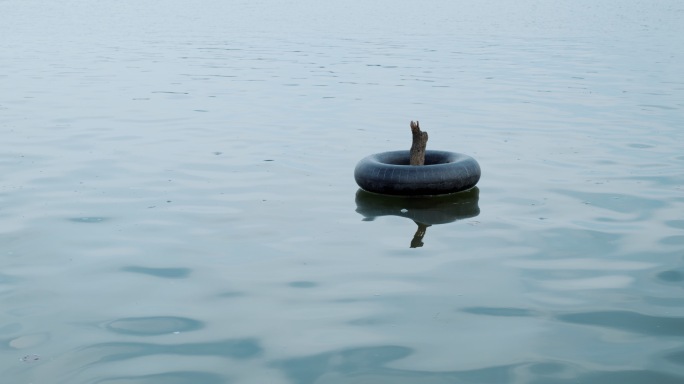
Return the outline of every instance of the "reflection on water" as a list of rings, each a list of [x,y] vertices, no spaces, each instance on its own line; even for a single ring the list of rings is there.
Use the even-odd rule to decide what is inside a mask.
[[[356,194],[356,212],[364,216],[364,221],[373,221],[376,217],[389,216],[396,216],[411,219],[417,224],[418,228],[411,241],[411,249],[424,246],[423,239],[429,226],[450,223],[455,221],[478,216],[480,212],[479,205],[479,190],[477,186],[467,191],[442,196],[424,197],[407,197],[383,195],[372,193],[359,189]]]
[[[145,274],[152,276],[166,278],[186,278],[190,275],[191,271],[189,268],[154,268],[138,266],[126,266],[120,269],[123,271]]]
[[[198,371],[172,371],[163,373],[134,376],[120,376],[114,375],[109,378],[97,380],[92,382],[94,384],[229,384],[233,381],[221,375]]]
[[[423,383],[430,384],[463,383],[482,384],[519,382],[538,384],[569,384],[576,383],[589,384],[618,383],[641,384],[648,383],[681,384],[681,376],[666,374],[651,370],[637,370],[629,369],[613,371],[589,371],[585,368],[568,362],[555,361],[524,362],[503,366],[494,366],[482,369],[456,371],[436,372],[391,368],[392,362],[399,360],[411,354],[411,349],[397,346],[378,346],[346,350],[278,362],[273,365],[283,370],[293,384],[332,384],[355,383],[364,384]],[[683,353],[677,351],[666,358],[677,361],[682,359]]]
[[[557,316],[559,320],[571,323],[591,325],[610,328],[638,333],[667,336],[684,337],[684,317],[658,316],[646,315],[634,312],[622,311],[595,311],[597,312],[574,313]]]
[[[202,328],[203,324],[199,321],[187,318],[173,317],[160,317],[129,318],[119,319],[108,323],[105,327],[109,330],[116,333],[147,336],[185,332],[197,330]]]
[[[480,307],[470,307],[468,308],[463,308],[462,311],[468,313],[479,315],[496,316],[505,316],[503,317],[511,316],[515,317],[519,316],[524,317],[531,316],[535,316],[539,315],[528,309],[522,308],[502,308]]]
[[[229,340],[201,343],[161,344],[134,342],[116,342],[100,343],[88,346],[80,351],[88,359],[93,359],[92,364],[125,360],[154,355],[212,356],[236,359],[247,359],[257,357],[263,350],[256,339],[240,339],[238,340]]]
[[[359,189],[356,194],[356,212],[364,216],[364,220],[371,221],[378,217],[387,216],[395,216],[404,217],[425,225],[437,225],[450,223],[455,221],[478,216],[480,212],[479,205],[479,188],[475,187],[467,191],[442,196],[426,197],[404,197],[375,194]]]
[[[435,372],[390,368],[391,364],[411,354],[411,349],[399,346],[373,346],[375,347],[359,348],[345,350],[278,362],[273,365],[284,371],[293,384],[340,384],[345,383],[382,384],[403,383],[401,384],[418,383],[434,384],[441,383],[501,383],[510,382],[512,366],[492,367],[480,370],[469,371]]]
[[[75,218],[70,218],[69,220],[74,222],[85,223],[99,223],[108,220],[108,218],[102,217],[77,217]]]

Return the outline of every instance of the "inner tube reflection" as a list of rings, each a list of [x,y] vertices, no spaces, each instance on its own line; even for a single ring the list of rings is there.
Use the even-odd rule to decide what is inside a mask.
[[[376,217],[387,216],[398,216],[413,220],[419,226],[411,242],[411,248],[422,247],[427,227],[434,225],[444,224],[478,216],[480,212],[479,205],[479,189],[475,187],[466,191],[447,195],[430,197],[406,197],[382,195],[367,192],[361,189],[357,191],[355,200],[357,207],[356,211],[364,217],[363,221],[373,221]]]

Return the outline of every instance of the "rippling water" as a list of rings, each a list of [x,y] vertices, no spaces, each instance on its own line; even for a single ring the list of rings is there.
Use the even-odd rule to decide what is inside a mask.
[[[3,383],[161,384],[278,383],[683,383],[684,375],[684,5],[678,1],[376,1],[372,2],[292,1],[91,1],[3,0],[0,4],[0,372]],[[356,162],[367,154],[410,147],[409,121],[418,119],[431,136],[427,147],[467,153],[478,160],[484,173],[477,189],[431,203],[379,198],[358,191],[351,175]]]

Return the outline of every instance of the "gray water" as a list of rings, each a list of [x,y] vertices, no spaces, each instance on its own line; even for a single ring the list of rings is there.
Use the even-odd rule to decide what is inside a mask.
[[[684,4],[679,1],[263,1],[4,0],[0,2],[0,382],[17,384],[422,383],[684,383]],[[410,147],[409,121],[418,120],[431,137],[427,147],[465,153],[477,158],[483,173],[477,189],[431,203],[379,198],[359,192],[352,176],[355,163],[367,154]],[[433,221],[417,239],[415,214]]]

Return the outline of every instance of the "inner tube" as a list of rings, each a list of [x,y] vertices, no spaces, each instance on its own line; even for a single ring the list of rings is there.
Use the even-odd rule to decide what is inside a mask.
[[[378,153],[365,157],[356,166],[354,176],[359,187],[366,191],[381,194],[407,196],[427,196],[448,194],[467,190],[475,186],[480,179],[481,173],[479,165],[476,160],[469,156],[453,152],[434,150],[425,150],[425,165],[419,166],[410,166],[410,152],[407,150]]]

